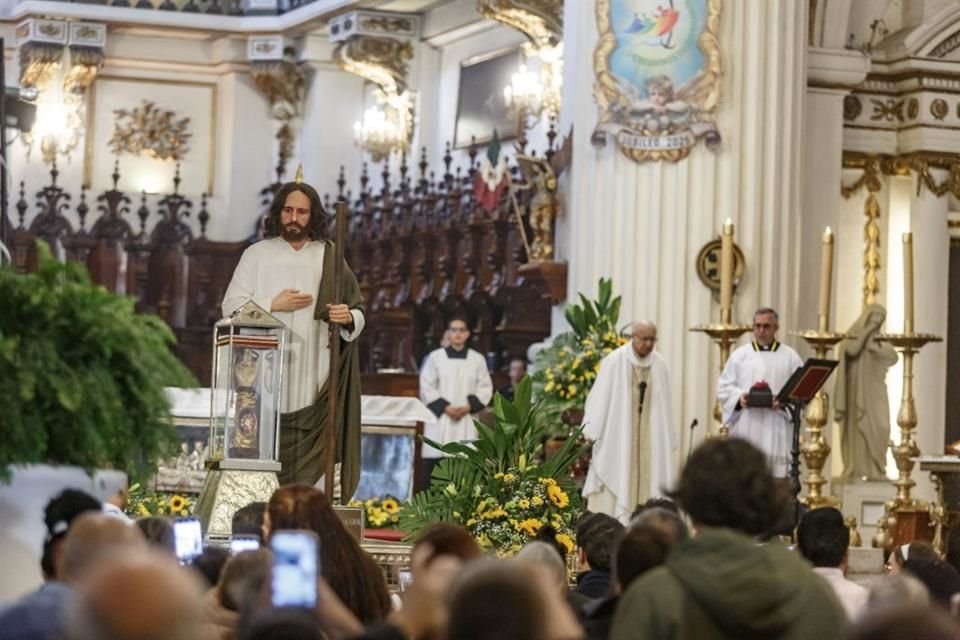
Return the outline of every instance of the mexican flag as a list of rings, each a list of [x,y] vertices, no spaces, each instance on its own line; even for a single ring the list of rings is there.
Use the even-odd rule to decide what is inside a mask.
[[[481,160],[480,166],[474,178],[474,195],[476,200],[485,211],[492,212],[496,207],[503,193],[507,187],[509,178],[505,157],[501,152],[501,147],[498,132],[494,130],[493,137],[487,148],[487,152]]]

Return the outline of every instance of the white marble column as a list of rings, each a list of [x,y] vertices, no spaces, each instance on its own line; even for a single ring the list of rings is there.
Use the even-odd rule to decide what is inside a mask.
[[[559,244],[569,265],[568,294],[595,294],[599,277],[613,277],[615,290],[624,297],[622,321],[648,317],[660,325],[659,349],[668,360],[674,386],[674,412],[679,428],[697,417],[702,425],[709,423],[717,372],[717,350],[704,335],[689,333],[688,327],[719,318],[718,305],[696,276],[694,260],[701,246],[718,235],[721,224],[729,216],[737,225],[736,240],[747,257],[747,273],[736,298],[735,319],[746,322],[759,304],[778,307],[783,331],[797,329],[797,308],[806,302],[797,299],[801,156],[805,71],[807,2],[774,2],[724,3],[720,35],[724,66],[717,124],[724,141],[714,153],[700,145],[680,163],[634,163],[611,144],[600,150],[591,147],[590,134],[597,120],[597,109],[592,97],[593,71],[592,59],[597,33],[594,2],[569,2],[565,4],[565,94],[562,132],[575,121],[573,165]],[[685,456],[688,430],[683,426]]]
[[[847,203],[841,194],[839,184],[842,168],[843,100],[850,90],[865,79],[870,60],[859,52],[811,47],[808,51],[806,102],[804,112],[804,162],[801,200],[802,204],[800,235],[797,239],[800,246],[797,297],[800,302],[796,325],[802,329],[818,329],[818,307],[812,302],[818,299],[821,246],[824,229],[829,226],[834,233],[835,241],[830,330],[843,330],[859,313],[858,277],[862,242],[862,225],[847,224]],[[824,468],[824,475],[828,481],[823,493],[830,494],[830,478],[841,470],[839,444],[834,442],[834,425],[831,411],[822,432],[826,442],[831,444],[832,452]],[[803,341],[795,338],[791,341],[804,358],[814,355]],[[827,386],[830,392],[834,381],[830,381]]]
[[[303,163],[305,181],[314,186],[322,197],[328,193],[335,198],[337,193],[337,181],[341,164],[345,165],[348,188],[357,189],[363,156],[355,145],[353,125],[364,116],[364,80],[358,76],[345,72],[331,62],[333,47],[324,37],[312,35],[304,41],[303,58],[309,62],[312,74],[294,154],[288,169],[288,179],[292,177],[298,163]],[[371,169],[371,173],[380,173],[379,168]],[[381,184],[377,177],[375,185]]]
[[[938,197],[923,187],[917,195],[917,176],[910,177],[910,207],[909,228],[913,233],[914,254],[915,328],[918,333],[928,333],[947,338],[950,236],[947,224],[949,208],[949,196]],[[947,357],[946,342],[925,345],[914,360],[914,390],[918,421],[915,438],[923,454],[942,454],[944,450]],[[935,498],[928,474],[915,469],[914,478],[917,482],[917,496],[929,500]],[[902,252],[901,234],[891,234],[887,253]],[[946,172],[934,170],[934,177],[939,184],[947,177]],[[892,410],[899,408],[899,398],[892,398]]]

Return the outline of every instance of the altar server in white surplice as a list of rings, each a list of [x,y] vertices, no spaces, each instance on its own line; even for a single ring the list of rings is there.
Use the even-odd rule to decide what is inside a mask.
[[[779,327],[777,312],[769,308],[762,308],[755,311],[753,323],[754,340],[736,349],[730,357],[719,378],[717,396],[723,408],[723,421],[729,428],[729,436],[743,438],[756,446],[767,455],[773,474],[777,477],[787,477],[792,437],[792,426],[786,411],[775,404],[773,408],[747,406],[747,396],[753,386],[760,382],[766,382],[775,397],[802,362],[795,350],[776,341],[776,333]]]
[[[434,441],[443,444],[476,439],[477,435],[472,416],[487,406],[493,395],[493,386],[484,357],[478,352],[466,346],[470,335],[466,321],[461,318],[454,318],[449,322],[446,334],[450,342],[449,346],[437,349],[429,354],[420,372],[420,398],[437,417],[435,422],[427,423],[424,428],[424,435]],[[423,465],[421,483],[428,480],[433,468],[443,455],[439,450],[424,444],[422,450]]]
[[[651,321],[633,324],[632,340],[609,354],[603,359],[595,382],[587,398],[584,415],[585,437],[594,442],[592,458],[583,490],[589,511],[607,513],[626,523],[637,504],[652,496],[660,496],[673,485],[676,469],[675,457],[679,439],[672,419],[669,377],[665,361],[654,349],[657,338],[657,328]]]

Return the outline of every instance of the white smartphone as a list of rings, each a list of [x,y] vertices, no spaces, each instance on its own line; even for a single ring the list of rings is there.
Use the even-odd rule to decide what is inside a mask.
[[[203,551],[202,538],[202,533],[200,521],[195,517],[182,517],[176,519],[173,524],[174,532],[176,554],[181,564],[188,564],[201,555]]]
[[[258,538],[254,536],[236,536],[231,539],[230,548],[232,554],[236,554],[244,551],[257,550],[260,548],[260,542]]]
[[[279,530],[272,533],[270,544],[274,557],[271,581],[272,603],[274,607],[296,607],[314,609],[317,602],[317,586],[319,559],[319,542],[316,534],[312,531],[296,530]]]

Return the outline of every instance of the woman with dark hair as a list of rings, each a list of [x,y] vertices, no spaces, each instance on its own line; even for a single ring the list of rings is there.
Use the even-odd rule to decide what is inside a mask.
[[[390,597],[382,570],[350,534],[332,508],[326,495],[314,487],[302,484],[284,486],[275,491],[269,502],[264,523],[264,536],[268,541],[272,532],[285,529],[302,529],[314,531],[320,539],[320,567],[322,576],[345,605],[366,625],[383,620],[391,609]]]

